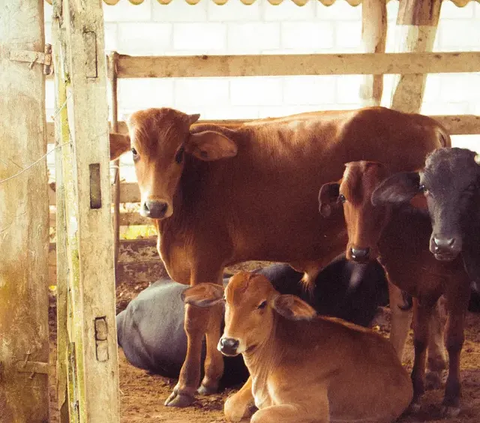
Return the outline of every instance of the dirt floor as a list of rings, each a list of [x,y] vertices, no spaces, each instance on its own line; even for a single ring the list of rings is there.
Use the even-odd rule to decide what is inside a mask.
[[[216,395],[205,397],[198,397],[193,406],[185,409],[167,408],[163,404],[177,381],[156,375],[152,375],[129,364],[120,349],[119,353],[120,363],[120,395],[122,423],[192,422],[199,423],[224,422],[222,408],[225,400],[234,390],[230,390]],[[443,390],[428,391],[424,396],[422,408],[418,414],[406,416],[398,421],[406,423],[422,422],[463,423],[480,423],[480,313],[469,313],[467,318],[466,333],[466,340],[462,356],[462,384],[463,388],[462,411],[457,418],[442,418],[440,411],[440,406],[443,395]],[[122,285],[117,288],[117,311],[124,309],[130,300],[148,285],[143,283],[134,286]],[[375,329],[388,336],[389,324],[389,310],[383,308],[375,322]],[[55,300],[53,296],[50,309],[51,333],[52,346],[55,341]],[[54,386],[51,390],[51,423],[58,422],[58,414],[55,410],[56,406]],[[406,354],[405,366],[411,368],[413,352],[412,347],[412,334],[410,333]],[[52,354],[56,351],[53,347]]]

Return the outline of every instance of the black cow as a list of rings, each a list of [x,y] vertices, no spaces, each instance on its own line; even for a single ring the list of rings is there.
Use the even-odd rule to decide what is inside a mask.
[[[409,201],[419,193],[423,193],[425,197],[432,224],[432,233],[430,239],[430,250],[438,260],[453,261],[461,252],[467,273],[472,280],[472,285],[477,291],[480,287],[480,167],[477,163],[477,154],[471,150],[458,148],[441,148],[434,151],[427,156],[424,169],[420,172],[398,173],[385,180],[373,196],[380,201],[386,201],[398,203]]]
[[[126,357],[130,363],[137,367],[172,378],[178,377],[186,353],[187,341],[184,329],[184,306],[181,295],[188,286],[168,279],[162,279],[152,284],[131,301],[125,310],[117,315],[118,344],[123,348]],[[300,281],[303,274],[295,271],[288,264],[275,264],[256,271],[271,280],[275,288],[283,294],[295,294],[306,300],[321,314],[339,317],[363,326],[369,326],[379,306],[388,303],[388,291],[384,271],[378,263],[358,264],[347,261],[343,254],[334,260],[318,275],[314,292],[311,296],[305,292]],[[248,374],[242,358],[238,357],[225,358],[225,369],[221,384],[225,386],[231,386],[245,382]],[[226,277],[224,284],[229,283]],[[202,363],[205,355],[203,351]]]

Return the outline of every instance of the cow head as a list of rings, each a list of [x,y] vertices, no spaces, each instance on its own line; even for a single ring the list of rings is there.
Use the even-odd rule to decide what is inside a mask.
[[[473,266],[480,266],[480,261],[471,257],[474,253],[480,260],[478,244],[480,203],[480,169],[475,160],[475,153],[469,150],[457,148],[442,148],[436,150],[427,156],[424,170],[419,173],[402,173],[395,175],[388,179],[377,189],[372,200],[378,202],[402,202],[407,201],[420,191],[425,196],[432,224],[432,231],[429,248],[438,260],[444,260],[449,261],[455,259],[462,249],[467,271]],[[472,248],[464,248],[466,244],[472,244]],[[476,279],[470,270],[470,275]]]
[[[392,176],[397,180],[386,180],[382,187],[378,189],[377,197],[382,201],[403,201],[417,191],[423,192],[426,199],[432,223],[432,234],[430,240],[430,250],[438,260],[454,260],[461,251],[466,270],[472,280],[473,287],[477,290],[480,285],[480,218],[480,161],[473,151],[457,148],[443,148],[434,151],[427,157],[423,171],[410,177],[406,174],[400,174]],[[410,179],[411,183],[405,183],[406,179]]]
[[[377,257],[377,244],[390,215],[388,206],[374,206],[371,201],[371,196],[376,187],[387,176],[387,170],[382,164],[375,162],[360,161],[347,163],[341,182],[325,184],[320,190],[319,201],[321,214],[325,207],[337,206],[342,204],[348,233],[348,242],[346,252],[347,259],[362,263],[373,260]],[[326,185],[331,195],[325,197]]]
[[[288,319],[295,320],[308,320],[316,317],[316,311],[310,306],[298,297],[293,295],[281,295],[273,287],[270,281],[264,276],[259,274],[246,272],[239,272],[231,278],[224,292],[222,286],[210,284],[200,284],[185,290],[183,295],[185,303],[203,307],[207,307],[217,303],[224,298],[226,303],[225,324],[224,333],[219,342],[218,348],[224,355],[233,356],[243,353],[249,354],[270,341],[273,334],[275,318],[279,314]]]
[[[223,158],[234,157],[237,153],[237,147],[234,141],[216,131],[191,132],[191,127],[199,118],[199,114],[191,115],[167,108],[138,111],[131,116],[128,123],[129,135],[111,134],[110,141],[111,161],[129,150],[132,151],[136,174],[141,194],[141,208],[140,212],[143,216],[155,219],[161,219],[169,217],[173,214],[173,199],[185,165],[185,155],[190,155],[202,161],[218,160]]]

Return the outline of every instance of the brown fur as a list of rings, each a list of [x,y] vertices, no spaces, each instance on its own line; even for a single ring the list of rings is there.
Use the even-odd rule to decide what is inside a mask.
[[[414,401],[416,405],[424,391],[424,380],[427,343],[429,336],[429,322],[437,301],[442,294],[447,298],[447,326],[446,341],[450,365],[444,400],[444,404],[449,412],[458,413],[460,390],[459,360],[464,338],[463,332],[465,315],[470,294],[468,277],[460,257],[451,262],[437,261],[429,251],[429,240],[432,229],[428,214],[409,205],[398,207],[384,205],[372,206],[371,196],[376,187],[389,175],[389,169],[378,163],[357,162],[348,164],[339,190],[346,198],[344,209],[349,238],[346,257],[351,258],[351,248],[363,249],[371,248],[370,260],[378,257],[380,262],[384,267],[390,281],[414,297],[414,332],[415,360],[412,375],[415,390]],[[444,365],[441,361],[430,363],[432,370],[441,371]],[[348,201],[352,196],[356,199],[354,203]],[[351,192],[353,186],[357,192]]]
[[[289,295],[280,295],[264,276],[241,272],[232,277],[225,291],[226,305],[225,329],[222,339],[238,340],[237,352],[242,353],[251,377],[240,391],[227,399],[225,406],[225,414],[228,421],[235,422],[252,417],[251,422],[276,423],[355,422],[359,423],[392,422],[406,409],[412,397],[412,387],[410,379],[399,361],[391,344],[379,335],[369,330],[334,318],[316,317],[313,309],[297,297]],[[205,295],[210,297],[199,299],[199,303],[214,302],[223,294],[218,289],[216,295]],[[198,297],[199,286],[187,290],[187,296]],[[252,405],[260,409],[252,415]]]
[[[376,160],[388,163],[395,171],[416,169],[421,166],[427,153],[443,144],[443,137],[450,138],[437,122],[425,116],[405,114],[382,108],[369,108],[363,110],[308,113],[277,119],[267,119],[229,127],[197,125],[190,127],[195,118],[171,109],[151,109],[134,113],[129,123],[130,139],[140,158],[136,163],[136,171],[143,202],[147,200],[161,201],[168,204],[168,212],[164,219],[155,221],[159,236],[159,251],[171,278],[181,283],[219,282],[225,266],[252,259],[288,262],[298,269],[307,273],[307,282],[314,280],[320,269],[342,251],[347,241],[342,212],[335,213],[327,220],[318,215],[317,200],[318,188],[322,183],[341,178],[345,162],[364,159]],[[200,351],[203,334],[207,332],[207,356],[203,391],[214,390],[222,370],[222,361],[214,349],[219,335],[219,323],[207,313],[186,306],[186,329],[188,337],[188,351],[184,367],[174,393],[167,403],[173,405],[188,405],[199,382]],[[192,154],[186,154],[181,165],[175,162],[176,153],[183,147]],[[193,143],[198,147],[199,134],[203,134],[203,141],[210,137],[210,144],[189,151]],[[210,148],[215,157],[230,157],[211,161]],[[221,310],[209,311],[218,317]],[[119,152],[112,146],[111,152]]]

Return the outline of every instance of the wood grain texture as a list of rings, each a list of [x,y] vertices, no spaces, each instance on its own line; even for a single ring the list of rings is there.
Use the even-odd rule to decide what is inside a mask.
[[[11,60],[4,54],[0,54],[0,135],[3,148],[0,160],[0,391],[0,420],[10,423],[42,423],[48,420],[48,375],[44,373],[31,374],[24,371],[30,368],[44,371],[49,362],[48,324],[48,202],[46,160],[31,165],[46,153],[45,90],[43,65]],[[20,2],[16,0],[3,0],[0,15],[0,52],[21,50],[44,53],[43,0]],[[28,169],[19,174],[22,169]]]

